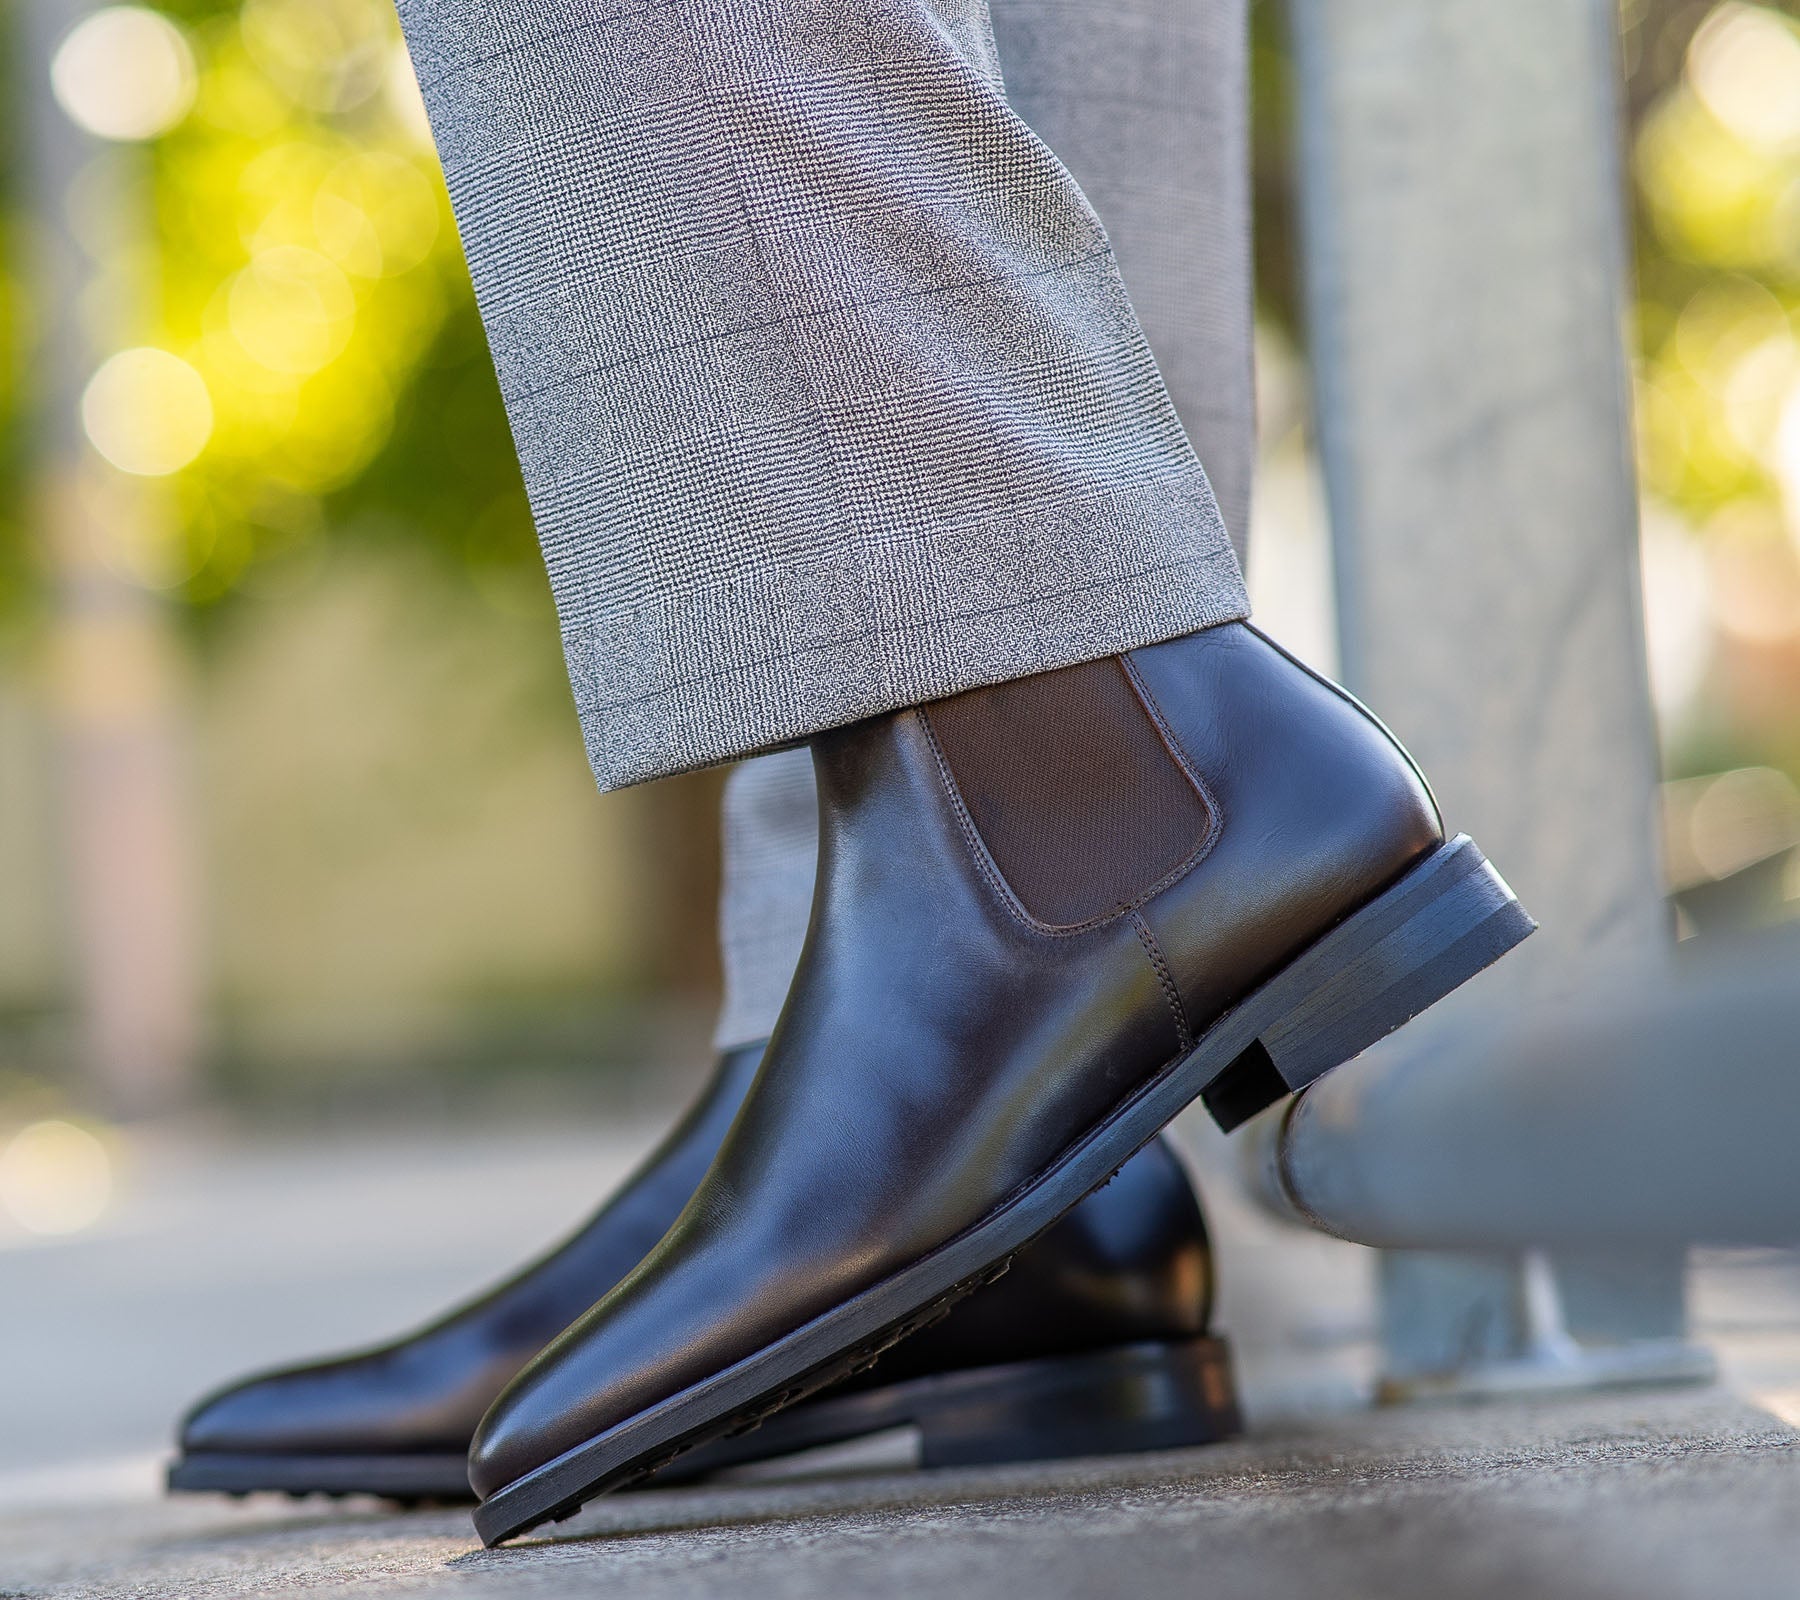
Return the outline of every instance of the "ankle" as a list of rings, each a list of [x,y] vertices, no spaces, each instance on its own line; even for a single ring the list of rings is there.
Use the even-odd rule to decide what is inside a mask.
[[[1216,826],[1216,812],[1202,784],[1180,755],[1126,657],[1110,657],[969,692],[921,708],[921,713],[965,822],[1021,907],[1035,922],[1052,927],[1077,926],[1118,914],[1148,897],[1202,854]]]

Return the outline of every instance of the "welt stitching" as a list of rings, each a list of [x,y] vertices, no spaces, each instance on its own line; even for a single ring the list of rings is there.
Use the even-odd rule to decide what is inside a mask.
[[[1194,867],[1210,852],[1223,830],[1224,811],[1212,790],[1186,752],[1128,653],[1118,657],[1125,675],[1168,752],[1200,797],[1208,815],[1208,828],[1194,853],[1153,890],[1143,896],[1145,900]]]
[[[1175,1022],[1179,1046],[1185,1052],[1193,1047],[1194,1037],[1183,1005],[1169,968],[1151,929],[1143,916],[1135,910],[1131,912],[1131,920],[1153,968]]]
[[[1038,923],[1020,903],[989,854],[974,825],[949,764],[923,707],[918,707],[917,713],[960,827],[980,874],[1001,900],[1010,914],[1032,931],[1052,936],[1079,930],[1060,930]]]

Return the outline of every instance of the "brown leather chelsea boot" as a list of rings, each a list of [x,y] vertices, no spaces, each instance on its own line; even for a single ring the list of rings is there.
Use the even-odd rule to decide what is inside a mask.
[[[1239,1427],[1226,1345],[1210,1331],[1211,1257],[1200,1206],[1178,1157],[1158,1139],[1021,1255],[1012,1271],[874,1371],[787,1409],[761,1430],[684,1454],[662,1482],[901,1427],[916,1429],[923,1464],[998,1462],[1200,1445],[1233,1435]],[[695,1105],[615,1196],[561,1245],[492,1289],[406,1337],[374,1348],[248,1378],[204,1399],[187,1416],[167,1483],[176,1491],[372,1494],[407,1503],[472,1501],[467,1470],[469,1443],[488,1404],[531,1357],[629,1271],[665,1233],[706,1171],[758,1068],[763,1046],[725,1053]]]
[[[747,1427],[866,1364],[994,1275],[1197,1098],[1228,1128],[1343,1061],[1465,981],[1529,933],[1533,923],[1467,838],[1446,839],[1431,793],[1403,750],[1363,708],[1242,623],[869,720],[813,741],[821,804],[821,856],[811,933],[768,1053],[718,1156],[678,1219],[643,1262],[519,1373],[481,1423],[469,1456],[478,1531],[491,1545],[657,1470],[698,1444]]]

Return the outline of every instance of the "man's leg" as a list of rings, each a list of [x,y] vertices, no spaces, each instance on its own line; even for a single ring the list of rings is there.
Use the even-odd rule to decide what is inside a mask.
[[[1106,231],[1127,290],[1186,431],[1204,466],[1240,562],[1247,552],[1255,445],[1246,0],[990,0],[1007,101],[1079,181]],[[719,914],[725,997],[714,1041],[723,1050],[769,1037],[806,935],[817,849],[817,804],[809,755],[797,749],[742,764],[728,780],[723,809],[725,873]]]
[[[818,807],[810,752],[799,748],[743,762],[730,774],[722,802],[722,879],[719,909],[719,939],[723,980],[722,1002],[714,1033],[715,1048],[727,1051],[766,1040],[773,1031],[801,953],[811,908],[818,848]]]
[[[1238,565],[1093,214],[1068,172],[1004,101],[985,4],[892,0],[678,0],[600,20],[578,0],[403,2],[540,522],[596,773],[614,785],[808,736],[820,789],[821,848],[812,926],[769,1053],[695,1197],[645,1261],[518,1376],[485,1417],[469,1454],[484,1539],[510,1538],[853,1372],[990,1278],[1197,1097],[1228,1127],[1310,1081],[1455,987],[1526,935],[1531,923],[1469,840],[1449,840],[1419,774],[1368,713],[1245,627]]]
[[[1246,550],[1254,450],[1247,0],[989,0],[1008,101],[1069,169],[1101,218],[1129,295],[1183,424],[1205,469],[1240,561]]]
[[[876,713],[1135,647],[1243,615],[1243,586],[1203,472],[1187,443],[1092,210],[1062,164],[1007,105],[982,0],[796,0],[597,8],[570,0],[400,0],[545,550],[591,759],[605,788],[747,754]]]
[[[818,806],[809,753],[795,749],[743,763],[729,781],[724,807],[725,876],[719,918],[726,993],[716,1035],[721,1059],[702,1096],[631,1180],[570,1238],[512,1278],[393,1344],[244,1380],[205,1399],[185,1418],[172,1488],[317,1491],[456,1499],[468,1492],[464,1453],[481,1414],[507,1379],[570,1321],[630,1270],[676,1217],[731,1122],[778,1015],[805,938],[817,854]],[[1178,1160],[1154,1142],[1024,1255],[1006,1278],[865,1381],[794,1409],[754,1434],[680,1463],[688,1472],[907,1423],[920,1430],[926,1462],[967,1462],[1172,1447],[1220,1438],[1237,1427],[1223,1343],[1207,1334],[1211,1278],[1204,1225]],[[1014,102],[1058,150],[1098,204],[1185,421],[1213,470],[1240,551],[1249,453],[1247,237],[1242,206],[1242,97],[1171,93],[1173,61],[1188,84],[1233,82],[1242,61],[1242,8],[1212,0],[1122,0],[1110,9],[1007,4],[999,20]]]

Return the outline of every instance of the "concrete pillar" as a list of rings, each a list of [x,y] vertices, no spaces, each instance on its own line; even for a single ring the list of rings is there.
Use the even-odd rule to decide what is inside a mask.
[[[152,237],[144,155],[135,146],[105,142],[79,129],[53,97],[50,66],[60,42],[95,7],[86,0],[27,0],[13,26],[17,46],[7,70],[26,134],[25,193],[35,225],[35,279],[45,332],[32,369],[38,407],[34,457],[34,509],[53,592],[48,673],[57,758],[59,845],[73,982],[81,1015],[84,1065],[102,1108],[121,1115],[149,1114],[179,1101],[191,1083],[200,1030],[195,854],[184,782],[180,655],[162,597],[133,576],[122,554],[154,545],[167,505],[154,482],[119,471],[98,456],[84,433],[79,407],[84,387],[103,359],[144,339],[145,312],[120,265],[131,262]]]

